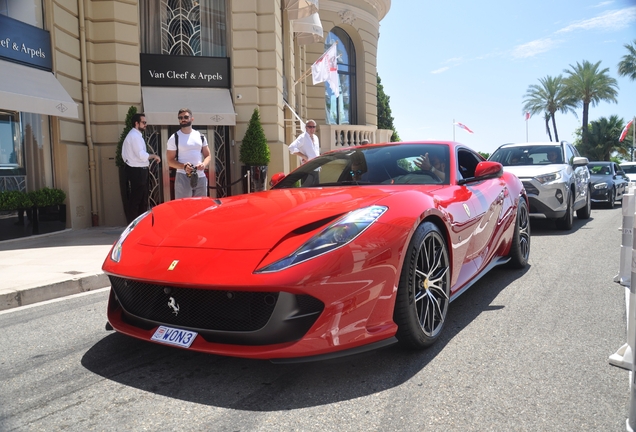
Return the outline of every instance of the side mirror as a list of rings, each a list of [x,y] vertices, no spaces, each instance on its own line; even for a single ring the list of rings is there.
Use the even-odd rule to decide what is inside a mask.
[[[575,167],[580,166],[584,166],[588,165],[589,161],[588,158],[584,157],[573,157],[572,161],[572,165]]]
[[[487,161],[479,162],[475,170],[475,178],[478,179],[493,178],[500,177],[503,173],[503,166],[500,162]]]
[[[270,187],[274,187],[277,184],[283,179],[284,179],[286,175],[284,173],[280,172],[273,175],[272,175],[271,179],[269,183]]]

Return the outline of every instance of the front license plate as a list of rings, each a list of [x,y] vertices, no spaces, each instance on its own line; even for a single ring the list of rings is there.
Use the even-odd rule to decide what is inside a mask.
[[[196,332],[180,329],[172,328],[164,326],[160,326],[155,332],[150,340],[161,343],[178,346],[184,348],[189,348],[197,336]]]

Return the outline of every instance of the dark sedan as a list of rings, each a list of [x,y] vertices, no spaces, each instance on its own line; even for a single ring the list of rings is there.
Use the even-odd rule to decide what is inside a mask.
[[[629,183],[629,179],[616,163],[612,162],[589,162],[588,167],[591,175],[592,187],[592,191],[591,198],[593,203],[605,203],[609,208],[613,208],[616,201],[622,201],[623,194],[627,192]]]

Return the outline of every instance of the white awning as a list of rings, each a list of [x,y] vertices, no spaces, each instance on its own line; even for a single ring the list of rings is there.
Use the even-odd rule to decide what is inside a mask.
[[[288,18],[291,20],[295,20],[306,17],[312,14],[317,13],[319,8],[318,4],[318,0],[285,0],[285,7],[288,13]]]
[[[232,126],[236,125],[236,115],[229,89],[209,88],[167,87],[142,87],[143,111],[149,125],[178,125],[177,115],[180,108],[188,108],[192,111],[194,119],[194,125],[223,125]]]
[[[292,29],[296,34],[298,44],[304,45],[323,41],[323,28],[318,13],[315,13],[307,17],[291,21]]]
[[[11,62],[0,60],[0,108],[7,110],[71,118],[78,118],[78,106],[52,73]]]

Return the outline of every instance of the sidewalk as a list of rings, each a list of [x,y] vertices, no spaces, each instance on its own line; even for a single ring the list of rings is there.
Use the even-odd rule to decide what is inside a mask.
[[[78,293],[106,287],[110,285],[108,278],[102,271],[101,267],[111,247],[123,231],[125,227],[95,227],[77,230],[69,229],[49,234],[0,242],[0,311]]]

